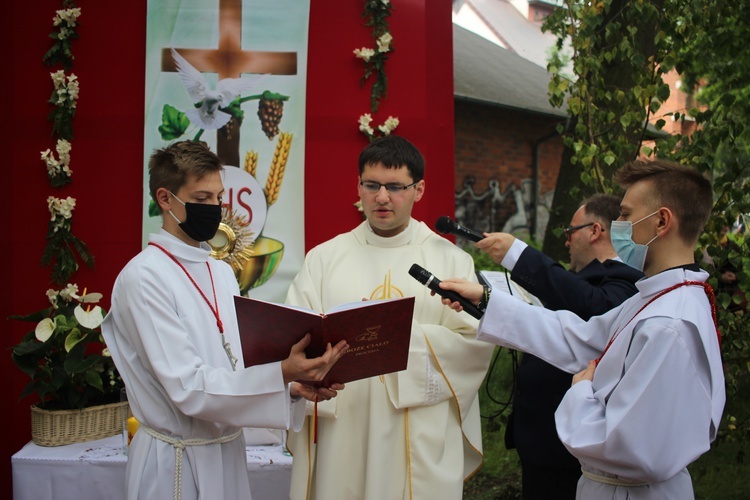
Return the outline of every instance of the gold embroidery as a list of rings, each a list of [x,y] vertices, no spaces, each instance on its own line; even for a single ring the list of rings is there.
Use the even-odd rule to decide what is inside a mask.
[[[377,287],[372,293],[369,298],[371,300],[390,299],[391,298],[404,297],[403,292],[399,288],[392,286],[391,271],[390,269],[384,278],[383,283]]]

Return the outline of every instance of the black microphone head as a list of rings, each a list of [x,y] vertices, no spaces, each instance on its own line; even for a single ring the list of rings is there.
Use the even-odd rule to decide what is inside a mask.
[[[442,216],[435,222],[435,227],[437,231],[443,234],[449,234],[454,232],[456,227],[456,223],[448,216]]]
[[[422,284],[426,284],[429,278],[430,273],[416,263],[411,266],[408,272],[414,278]]]

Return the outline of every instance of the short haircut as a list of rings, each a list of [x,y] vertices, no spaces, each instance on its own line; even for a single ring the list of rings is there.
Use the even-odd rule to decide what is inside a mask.
[[[613,195],[599,193],[593,195],[585,200],[582,205],[586,214],[594,218],[608,231],[611,226],[611,222],[617,219],[620,213],[620,206],[621,198]]]
[[[424,176],[425,161],[423,156],[413,144],[404,138],[392,134],[374,140],[361,151],[359,158],[359,172],[361,177],[364,170],[365,166],[381,163],[387,168],[399,168],[406,166],[414,182],[422,180]]]
[[[615,173],[615,180],[622,188],[627,189],[637,182],[647,181],[649,193],[655,208],[659,206],[667,207],[674,212],[679,221],[679,236],[687,243],[696,243],[711,213],[713,202],[713,194],[711,182],[707,178],[691,167],[664,160],[636,160],[626,164]]]
[[[187,181],[189,175],[193,174],[198,180],[209,173],[223,170],[223,164],[219,157],[209,149],[205,143],[196,141],[180,141],[172,144],[164,148],[155,150],[149,160],[149,189],[151,197],[157,205],[156,192],[159,188],[165,188],[175,194]]]

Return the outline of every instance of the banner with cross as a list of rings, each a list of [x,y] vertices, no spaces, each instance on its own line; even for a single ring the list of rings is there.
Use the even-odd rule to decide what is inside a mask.
[[[144,126],[144,165],[143,243],[161,227],[161,219],[148,193],[148,159],[154,150],[180,140],[199,140],[207,143],[225,163],[224,217],[219,231],[211,243],[214,257],[227,261],[234,269],[243,294],[266,300],[283,301],[288,287],[304,260],[304,189],[305,107],[309,0],[148,0],[146,71],[146,116]]]

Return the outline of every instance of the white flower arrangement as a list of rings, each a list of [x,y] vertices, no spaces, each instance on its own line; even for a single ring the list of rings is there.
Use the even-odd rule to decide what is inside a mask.
[[[70,167],[72,143],[64,139],[58,139],[56,147],[56,151],[59,158],[55,158],[54,154],[49,148],[41,153],[41,160],[45,162],[47,169],[48,178],[53,186],[61,186],[68,183],[72,174]]]
[[[52,280],[57,283],[65,283],[78,268],[78,264],[75,257],[76,253],[88,267],[93,267],[94,260],[85,243],[72,234],[71,228],[73,211],[76,206],[76,199],[71,197],[64,198],[57,198],[49,195],[47,202],[50,218],[47,235],[47,243],[42,256],[42,265],[52,265]]]
[[[70,224],[68,221],[72,218],[72,212],[76,204],[76,199],[68,196],[66,199],[62,199],[51,196],[47,198],[48,207],[53,225],[53,231],[56,232],[61,229],[70,229]]]
[[[64,70],[60,70],[49,74],[54,84],[55,90],[53,93],[54,104],[59,107],[76,108],[76,106],[80,91],[78,79],[75,74],[66,75]]]
[[[103,296],[96,293],[78,295],[78,285],[68,283],[66,287],[59,290],[49,289],[45,293],[52,307],[24,316],[11,316],[12,319],[37,323],[36,327],[25,335],[22,341],[11,349],[13,362],[32,379],[22,392],[21,397],[36,393],[40,401],[39,406],[48,409],[80,409],[100,401],[111,402],[119,401],[119,389],[124,386],[101,336],[100,327],[105,314],[101,307],[95,305]],[[49,35],[55,42],[42,58],[47,67],[61,64],[65,69],[50,73],[54,89],[48,102],[54,106],[48,117],[58,138],[56,145],[57,159],[50,149],[41,152],[41,160],[46,164],[48,176],[53,187],[58,187],[70,182],[72,171],[70,167],[73,131],[72,124],[80,92],[78,79],[75,74],[65,75],[72,67],[71,41],[78,38],[76,29],[82,9],[75,7],[75,0],[63,0],[64,9],[57,10],[53,21],[54,31]],[[94,264],[94,260],[85,243],[71,233],[72,213],[76,205],[75,197],[59,198],[49,195],[47,202],[50,218],[41,264],[51,266],[51,280],[59,285],[66,282],[78,268],[76,254],[90,269]],[[89,346],[100,348],[101,354],[89,351]]]
[[[378,133],[370,124],[372,123],[373,119],[370,113],[365,113],[359,117],[359,130],[365,134],[368,138],[371,141],[378,137]],[[399,125],[399,119],[389,115],[385,122],[377,127],[377,130],[384,136],[390,135]]]
[[[60,290],[48,289],[46,294],[51,306],[47,308],[25,316],[14,316],[10,319],[36,323],[36,327],[25,335],[21,342],[12,348],[13,362],[32,379],[22,392],[21,397],[36,393],[40,401],[39,405],[49,410],[62,409],[80,409],[92,404],[117,402],[123,384],[101,335],[100,327],[106,312],[97,304],[103,298],[101,293],[85,293],[79,295],[77,284],[69,284]]]
[[[77,20],[81,13],[81,8],[68,8],[70,9],[57,10],[53,20],[53,26],[61,28],[57,36],[58,40],[64,40],[76,34],[74,29],[77,24]]]
[[[80,303],[73,310],[73,314],[79,325],[92,330],[98,328],[103,321],[104,315],[101,307],[97,305],[92,308],[90,304],[96,304],[102,299],[103,295],[99,293],[92,293],[86,294],[86,289],[80,297],[78,294],[78,285],[68,283],[66,287],[58,291],[51,289],[47,290],[46,294],[51,304],[55,310],[59,310],[58,299],[66,303],[70,303],[74,300]],[[37,325],[35,329],[35,338],[41,342],[46,342],[53,334],[57,326],[57,316],[42,319]],[[80,339],[80,335],[76,336],[72,334],[71,342],[65,342],[66,351],[70,350],[69,344],[73,341]],[[83,304],[88,304],[85,310]]]
[[[384,53],[390,51],[390,43],[392,42],[393,38],[390,33],[386,32],[377,39],[377,52]]]
[[[365,113],[359,117],[359,130],[369,137],[373,136],[375,130],[369,125],[372,121],[372,117],[370,113]]]
[[[81,8],[74,7],[74,0],[64,0],[63,4],[69,8],[58,10],[52,20],[54,30],[48,35],[56,41],[43,57],[43,62],[50,67],[61,63],[67,71],[72,67],[74,57],[72,53],[72,41],[78,38],[77,28],[78,24],[78,19],[81,15]]]
[[[396,117],[389,116],[383,124],[378,126],[378,129],[385,135],[390,135],[390,133],[398,127],[399,123],[399,119]]]
[[[371,109],[373,113],[377,112],[381,100],[387,93],[387,78],[385,72],[385,63],[388,58],[388,53],[392,51],[393,37],[389,30],[388,19],[391,14],[392,6],[388,0],[365,0],[363,16],[365,20],[365,25],[372,28],[371,38],[376,48],[365,47],[357,48],[353,51],[356,58],[361,59],[364,63],[364,72],[359,84],[363,85],[373,75],[374,79],[371,90]]]
[[[375,55],[375,51],[370,48],[363,47],[360,49],[358,48],[353,51],[356,57],[357,58],[362,59],[366,62],[369,62],[371,58]]]
[[[80,93],[80,88],[78,79],[75,74],[66,75],[63,69],[49,74],[54,84],[54,89],[48,102],[55,106],[48,118],[52,121],[53,132],[60,138],[70,141],[73,137],[72,121],[75,115],[77,103]]]

